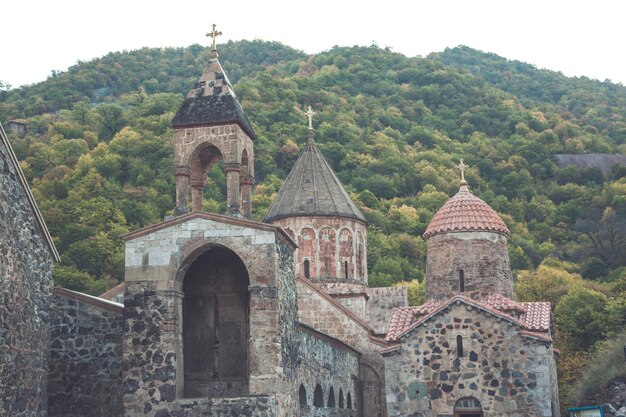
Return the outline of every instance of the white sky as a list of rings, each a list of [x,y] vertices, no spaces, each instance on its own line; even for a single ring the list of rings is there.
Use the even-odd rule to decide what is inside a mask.
[[[324,51],[334,46],[370,45],[375,42],[382,47],[389,47],[408,56],[424,55],[461,44],[574,76],[582,75],[602,80],[609,79],[626,85],[626,2],[619,0],[515,0],[379,0],[327,0],[235,0],[211,1],[179,0],[175,1],[115,0],[6,0],[0,7],[0,80],[15,86],[43,81],[54,70],[65,70],[79,60],[89,60],[113,51],[130,50],[142,47],[187,46],[194,43],[209,45],[209,40],[204,36],[214,22],[224,34],[218,40],[260,39],[280,42],[308,53]]]

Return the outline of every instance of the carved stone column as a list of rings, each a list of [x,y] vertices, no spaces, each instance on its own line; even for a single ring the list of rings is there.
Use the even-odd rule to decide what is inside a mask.
[[[203,193],[205,185],[205,177],[198,177],[192,176],[191,180],[192,194],[192,211],[196,211],[201,212],[203,211]]]
[[[175,215],[181,215],[189,212],[188,203],[190,168],[187,166],[174,166],[174,174],[176,178],[176,206],[174,212]]]
[[[241,199],[242,209],[241,207],[242,215],[247,219],[251,219],[251,200],[252,186],[254,183],[254,178],[248,174],[244,174],[240,179],[241,191]]]
[[[224,163],[224,169],[227,179],[227,207],[226,214],[238,217],[241,217],[240,207],[241,209],[240,194],[240,183],[241,163]]]

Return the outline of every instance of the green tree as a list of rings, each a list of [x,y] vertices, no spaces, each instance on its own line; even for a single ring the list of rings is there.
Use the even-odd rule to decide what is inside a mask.
[[[559,301],[555,310],[555,319],[559,336],[574,350],[577,348],[585,350],[589,349],[597,342],[602,340],[607,330],[606,313],[607,297],[602,293],[577,286]]]

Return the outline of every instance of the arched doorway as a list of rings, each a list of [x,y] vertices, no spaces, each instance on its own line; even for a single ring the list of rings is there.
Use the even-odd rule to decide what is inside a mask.
[[[215,246],[208,249],[194,260],[188,269],[183,281],[183,331],[184,397],[224,397],[246,395],[248,391],[248,342],[249,314],[248,289],[249,279],[247,270],[241,259],[232,251],[222,246]]]
[[[457,401],[454,407],[454,417],[483,417],[482,407],[480,403],[476,398],[470,397],[464,397]]]

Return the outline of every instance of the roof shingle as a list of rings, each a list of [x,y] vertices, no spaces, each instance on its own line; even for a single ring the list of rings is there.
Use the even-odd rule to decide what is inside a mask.
[[[282,218],[302,216],[333,216],[349,218],[367,222],[364,216],[350,197],[326,160],[319,150],[310,136],[308,142],[282,186],[276,198],[270,207],[263,222],[269,222]]]
[[[423,235],[425,239],[437,234],[453,232],[480,231],[486,231],[498,233],[508,236],[510,232],[498,214],[485,202],[471,193],[468,189],[466,185],[462,185],[458,193],[451,198],[440,208],[431,221]]]
[[[550,332],[551,316],[550,302],[530,302],[518,303],[501,295],[495,294],[481,300],[475,300],[459,295],[451,298],[444,302],[429,300],[421,306],[394,308],[388,326],[386,338],[388,342],[397,341],[406,333],[454,302],[459,301],[475,306],[485,311],[504,318],[521,326],[524,334],[537,337],[543,340],[551,340]],[[509,312],[518,310],[521,314],[519,319]]]

